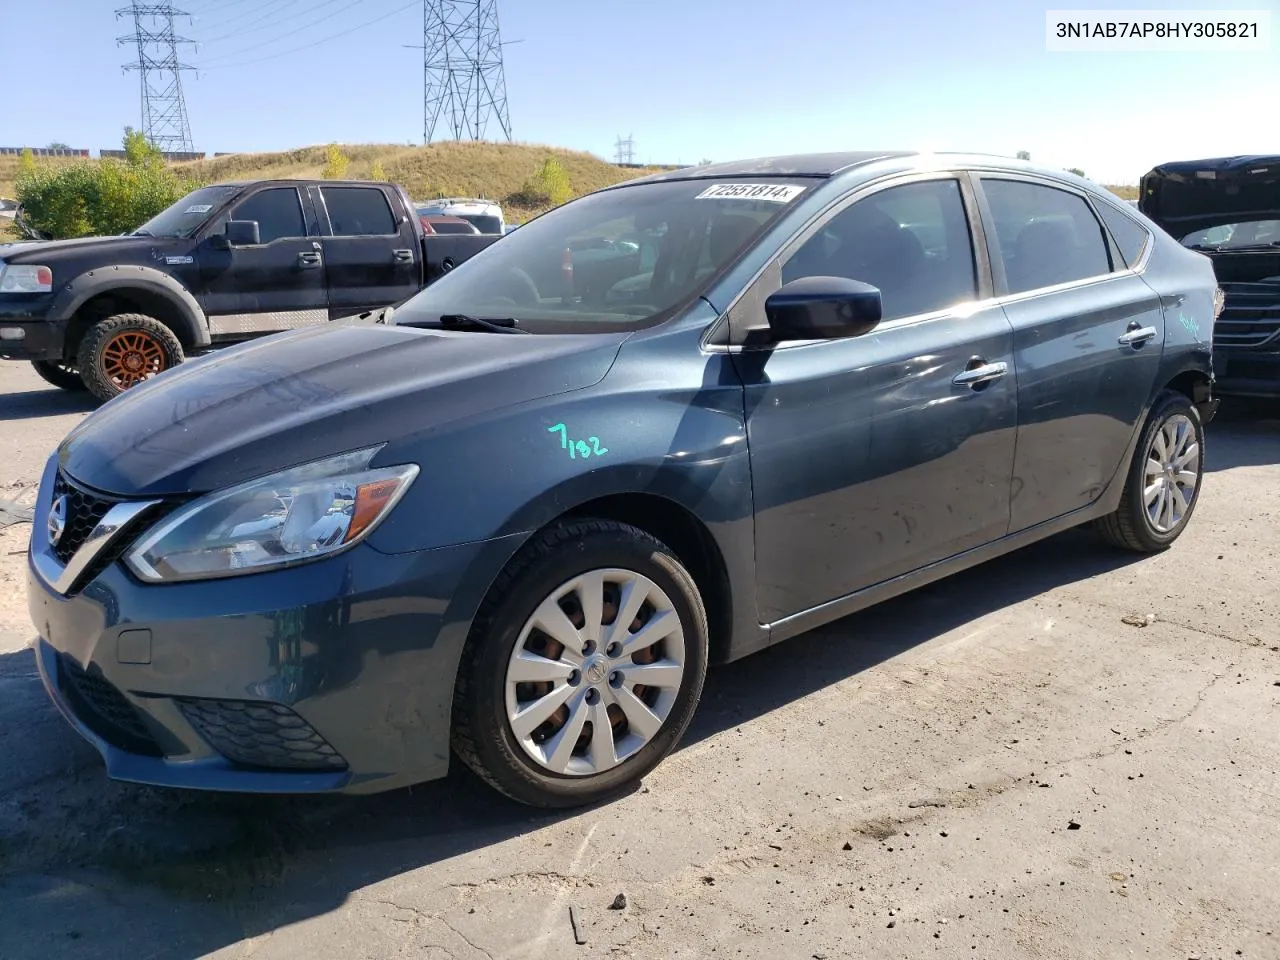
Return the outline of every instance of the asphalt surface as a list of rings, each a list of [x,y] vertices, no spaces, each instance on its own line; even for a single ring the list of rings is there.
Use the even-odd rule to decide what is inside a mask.
[[[680,747],[637,791],[614,803],[564,815],[540,815],[496,797],[459,768],[444,781],[373,798],[265,799],[159,791],[108,782],[97,757],[53,712],[34,674],[21,573],[29,523],[0,529],[0,958],[263,958],[806,957],[1173,958],[1280,957],[1280,407],[1227,406],[1210,429],[1206,486],[1188,531],[1170,552],[1152,558],[1119,554],[1082,530],[1067,533],[711,673],[694,726]],[[45,386],[24,365],[0,361],[0,497],[30,503],[43,459],[91,405]]]

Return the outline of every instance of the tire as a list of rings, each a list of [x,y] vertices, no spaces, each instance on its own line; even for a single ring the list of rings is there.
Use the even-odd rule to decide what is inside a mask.
[[[1096,524],[1103,536],[1115,546],[1135,552],[1152,553],[1165,550],[1181,535],[1195,509],[1203,480],[1204,430],[1198,410],[1187,397],[1174,391],[1165,390],[1156,398],[1131,462],[1119,505],[1113,513],[1099,519]],[[1148,487],[1149,459],[1164,465],[1186,462],[1182,469],[1160,473],[1150,472],[1161,484],[1161,490],[1170,489],[1171,476],[1179,478],[1173,482],[1186,506],[1179,515],[1175,512],[1180,500],[1174,499],[1172,503],[1175,513],[1167,514],[1159,509],[1155,520],[1148,508],[1145,492]],[[1156,445],[1163,442],[1165,451],[1172,436],[1178,455],[1172,458],[1162,454]],[[1155,503],[1166,503],[1164,493],[1155,493]],[[1193,468],[1194,483],[1183,483],[1192,473],[1188,468]],[[1171,516],[1176,522],[1167,522]]]
[[[692,577],[669,548],[638,528],[612,521],[579,520],[548,529],[523,548],[494,583],[475,620],[460,663],[453,699],[452,738],[454,751],[482,780],[512,799],[539,808],[564,808],[604,801],[630,789],[672,751],[685,732],[700,699],[708,661],[708,627],[704,604]],[[579,598],[593,594],[601,597],[599,645],[578,657],[531,625],[538,610],[562,613],[571,637],[581,638],[573,619],[587,617]],[[652,624],[654,635],[664,637],[653,646],[620,655],[609,650],[609,629],[617,619],[619,594],[608,578],[631,579],[636,595],[650,597],[619,634],[632,638],[631,623]],[[544,682],[517,683],[508,676],[519,644],[522,657],[539,650],[534,669],[553,659],[556,670],[573,674]],[[545,722],[518,738],[511,717],[544,699],[564,703]],[[604,590],[579,593],[578,579],[598,577],[604,580]],[[625,678],[649,664],[648,685]],[[608,722],[608,737],[596,739],[596,717]],[[564,607],[551,605],[565,588]]]
[[[63,390],[74,392],[82,392],[87,388],[74,365],[63,361],[30,361],[33,367],[38,375],[48,383]]]
[[[90,328],[79,345],[76,365],[89,391],[100,400],[109,400],[145,379],[179,364],[184,360],[183,348],[174,333],[156,319],[140,314],[120,314],[106,318]]]

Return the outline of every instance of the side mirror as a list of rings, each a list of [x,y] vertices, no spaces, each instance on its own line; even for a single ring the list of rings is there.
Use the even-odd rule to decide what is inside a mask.
[[[227,220],[225,228],[225,238],[230,246],[247,246],[260,244],[260,237],[259,222],[254,220]]]
[[[829,276],[813,276],[800,278],[785,284],[766,299],[765,312],[771,332],[779,340],[837,339],[861,336],[875,328],[882,319],[882,300],[880,289],[864,282]]]

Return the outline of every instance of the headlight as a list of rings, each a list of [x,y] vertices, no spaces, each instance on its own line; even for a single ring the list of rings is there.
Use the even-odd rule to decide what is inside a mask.
[[[51,292],[53,279],[52,270],[48,266],[4,264],[0,266],[0,293],[36,293]]]
[[[420,469],[414,464],[367,469],[378,446],[307,464],[203,496],[174,512],[123,556],[131,571],[147,582],[163,582],[231,576],[306,562],[347,549],[369,534],[405,493]]]

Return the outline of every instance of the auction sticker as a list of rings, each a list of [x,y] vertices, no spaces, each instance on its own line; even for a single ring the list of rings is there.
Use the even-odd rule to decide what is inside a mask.
[[[183,214],[203,214],[208,212],[212,209],[212,205],[208,204],[194,204],[187,207],[183,212]]]
[[[696,196],[696,199],[738,199],[761,200],[783,203],[789,202],[805,190],[803,186],[780,184],[752,183],[731,183],[727,184],[714,184]]]

